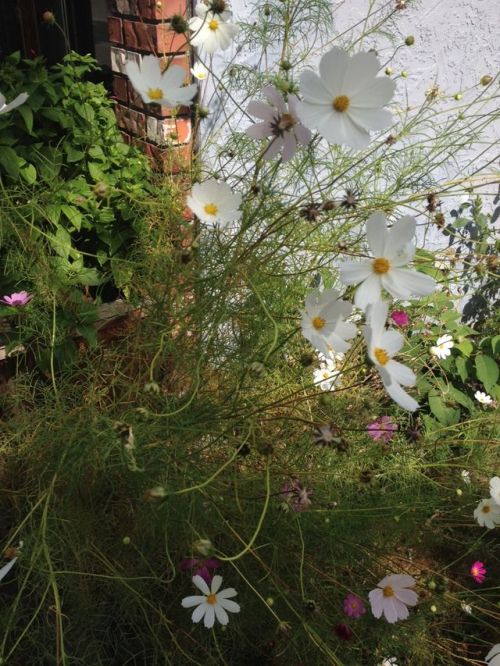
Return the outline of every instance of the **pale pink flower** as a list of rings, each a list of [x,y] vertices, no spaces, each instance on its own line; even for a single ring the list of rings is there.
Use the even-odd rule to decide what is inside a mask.
[[[398,428],[397,424],[393,422],[390,416],[385,415],[367,426],[368,435],[375,441],[381,441],[385,443],[389,442],[393,437]]]
[[[22,307],[26,305],[32,299],[32,295],[25,291],[23,291],[16,293],[16,292],[9,295],[5,295],[0,299],[3,303],[12,307]]]
[[[288,105],[281,94],[275,87],[268,85],[263,88],[262,92],[269,104],[253,100],[249,104],[246,112],[263,120],[263,122],[256,123],[245,130],[247,135],[255,139],[265,139],[271,136],[271,141],[263,155],[263,159],[270,160],[281,152],[284,163],[289,160],[296,154],[298,144],[307,145],[311,139],[311,132],[300,122],[296,113],[296,106],[299,99],[294,95],[288,94]]]
[[[412,590],[408,589],[416,584],[415,579],[408,575],[404,574],[392,574],[384,578],[378,583],[376,588],[369,593],[369,598],[373,615],[379,619],[383,614],[388,622],[391,623],[408,618],[409,614],[407,607],[416,605],[418,600],[418,595]]]
[[[295,512],[300,512],[310,507],[312,503],[310,498],[314,492],[310,489],[306,488],[297,478],[292,478],[291,480],[286,482],[281,489],[281,493]]]
[[[367,611],[360,597],[350,592],[344,599],[343,607],[344,611],[348,616],[356,619],[362,616]]]

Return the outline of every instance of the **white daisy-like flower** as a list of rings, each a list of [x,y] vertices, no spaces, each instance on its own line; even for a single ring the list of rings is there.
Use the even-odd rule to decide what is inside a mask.
[[[0,115],[7,113],[23,104],[28,98],[30,96],[25,92],[20,94],[13,100],[7,104],[6,99],[2,93],[0,93]]]
[[[495,476],[490,479],[489,484],[490,494],[493,501],[500,507],[500,477]]]
[[[326,289],[322,292],[315,290],[308,294],[305,300],[305,308],[302,313],[301,325],[303,334],[319,352],[329,357],[336,352],[346,352],[351,345],[346,341],[355,336],[357,331],[356,327],[353,323],[344,321],[346,317],[350,315],[353,305],[340,299],[340,293],[333,289]]]
[[[478,391],[475,392],[474,396],[477,401],[484,405],[490,405],[493,403],[493,399],[487,394],[478,390]]]
[[[193,185],[191,193],[187,198],[187,204],[195,215],[203,222],[210,225],[225,228],[231,223],[239,220],[242,214],[239,208],[242,201],[242,195],[237,192],[233,192],[229,185],[219,182],[214,179],[210,179],[202,183],[197,183]]]
[[[319,76],[309,69],[300,74],[300,88],[303,100],[297,107],[298,114],[304,124],[311,129],[317,129],[320,135],[332,144],[342,144],[355,148],[363,148],[368,145],[370,138],[370,130],[383,130],[392,124],[393,120],[390,112],[382,108],[392,99],[395,89],[395,83],[388,77],[376,77],[381,65],[374,53],[358,53],[352,56],[340,48],[333,48],[321,57],[319,68]]]
[[[404,267],[414,258],[415,248],[412,240],[415,234],[416,222],[414,218],[405,216],[396,221],[390,230],[387,230],[385,215],[379,211],[371,215],[366,223],[366,237],[373,258],[356,262],[348,261],[340,264],[340,278],[345,284],[352,285],[359,284],[354,301],[357,306],[363,309],[379,300],[383,288],[395,298],[405,300],[413,296],[423,296],[431,294],[436,289],[436,283],[431,277]]]
[[[154,103],[174,107],[178,105],[189,105],[197,92],[197,84],[183,85],[186,74],[184,69],[177,65],[171,65],[162,73],[160,59],[153,55],[143,56],[140,67],[136,61],[128,60],[125,67],[127,75],[136,91],[142,98],[145,104]]]
[[[402,386],[414,386],[416,382],[416,376],[410,368],[394,360],[393,356],[400,350],[404,343],[404,337],[396,331],[384,329],[388,313],[388,304],[384,302],[378,302],[369,307],[367,314],[367,324],[364,328],[364,334],[370,359],[376,367],[380,375],[386,391],[397,404],[408,411],[415,411],[419,406],[417,402],[405,392]]]
[[[398,666],[396,657],[392,657],[388,658],[384,658],[381,663],[380,666]]]
[[[464,483],[469,485],[471,483],[470,472],[467,470],[462,470],[461,475],[461,477]]]
[[[192,74],[197,80],[202,81],[207,79],[209,73],[207,68],[201,63],[197,62],[190,70]]]
[[[430,347],[430,354],[440,359],[444,359],[451,355],[451,350],[454,346],[454,342],[452,337],[449,333],[439,337],[436,342],[436,345]]]
[[[320,368],[314,370],[313,377],[315,384],[319,384],[320,389],[323,391],[330,391],[339,378],[340,373],[336,368],[335,362],[328,358],[325,362],[321,363]]]
[[[191,38],[191,44],[206,54],[213,54],[217,49],[226,50],[230,46],[233,39],[239,31],[239,26],[231,21],[231,12],[225,11],[221,13],[217,13],[210,11],[207,5],[201,3],[196,5],[195,10],[196,16],[192,17],[188,22],[190,30],[194,33]]]
[[[247,112],[263,120],[246,128],[245,133],[252,138],[261,139],[272,138],[262,157],[266,160],[272,159],[281,151],[283,163],[290,160],[295,154],[299,145],[307,145],[311,139],[311,132],[299,121],[296,111],[298,100],[295,95],[289,94],[287,103],[281,93],[273,86],[269,85],[262,88],[262,93],[267,100],[269,104],[253,100],[248,105]]]
[[[494,529],[496,525],[500,524],[500,507],[491,497],[480,501],[473,513],[474,517],[480,526],[490,529]]]
[[[196,607],[192,614],[192,621],[196,623],[204,619],[204,626],[209,629],[213,627],[216,618],[220,624],[225,625],[229,622],[229,617],[227,611],[234,613],[240,612],[240,606],[229,598],[237,595],[235,588],[229,588],[219,591],[223,580],[221,576],[217,575],[213,576],[210,587],[200,575],[195,575],[192,579],[193,584],[202,592],[202,595],[190,596],[184,598],[181,603],[184,608]]]
[[[485,660],[489,666],[500,666],[500,643],[496,643],[491,649],[486,656]]]

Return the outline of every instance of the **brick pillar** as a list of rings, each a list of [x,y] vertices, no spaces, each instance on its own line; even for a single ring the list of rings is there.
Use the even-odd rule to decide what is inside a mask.
[[[134,90],[125,73],[125,65],[128,60],[135,60],[140,65],[143,56],[151,53],[159,57],[167,56],[169,62],[183,67],[186,72],[186,83],[191,83],[189,48],[184,35],[180,35],[171,30],[170,19],[175,14],[190,17],[191,0],[112,0],[112,14],[108,19],[108,38],[111,45],[111,64],[113,75],[113,93],[117,102],[115,110],[118,122],[126,141],[139,145],[152,160],[155,167],[171,173],[176,173],[189,167],[193,143],[191,110],[186,107],[180,107],[175,115],[172,109],[154,104],[144,105],[140,96]]]

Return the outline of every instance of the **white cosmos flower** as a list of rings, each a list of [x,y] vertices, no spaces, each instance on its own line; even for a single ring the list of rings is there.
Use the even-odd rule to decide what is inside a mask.
[[[230,620],[226,611],[236,613],[240,611],[240,606],[235,602],[230,600],[230,597],[234,597],[237,593],[234,588],[229,588],[219,591],[223,578],[218,575],[214,575],[210,588],[201,576],[195,575],[192,579],[193,584],[202,592],[202,595],[190,596],[183,599],[181,603],[184,608],[196,607],[192,614],[192,621],[196,623],[204,619],[204,626],[209,629],[213,627],[216,619],[224,626]]]
[[[493,403],[493,399],[487,394],[478,390],[478,391],[475,392],[474,396],[477,401],[484,405],[490,405]]]
[[[0,115],[7,113],[23,104],[28,98],[30,96],[25,92],[20,94],[13,100],[7,104],[4,95],[0,93]]]
[[[500,643],[496,643],[491,649],[486,656],[485,660],[489,666],[500,666]]]
[[[239,31],[239,26],[231,21],[231,12],[225,11],[221,13],[215,13],[209,10],[207,5],[201,3],[196,5],[195,10],[196,15],[188,21],[190,30],[194,33],[191,38],[191,44],[204,53],[211,54],[219,49],[226,50],[230,46],[233,39]]]
[[[198,91],[196,84],[182,86],[187,73],[183,68],[177,65],[171,65],[162,73],[160,59],[153,55],[147,55],[142,58],[141,66],[136,62],[131,60],[126,63],[126,73],[135,89],[141,96],[145,104],[155,103],[174,107],[178,105],[189,105]]]
[[[194,64],[195,65],[191,68],[191,72],[194,77],[198,80],[202,81],[208,78],[208,70],[202,63],[198,62]]]
[[[451,350],[454,346],[454,342],[452,337],[449,333],[439,337],[436,342],[436,346],[430,346],[430,353],[434,356],[440,359],[444,359],[451,355]]]
[[[242,195],[239,193],[234,193],[226,183],[219,182],[214,179],[210,179],[202,183],[197,183],[193,185],[191,193],[187,198],[187,203],[193,212],[201,221],[214,226],[227,227],[230,223],[238,221],[241,217],[241,211],[239,210],[242,200]]]
[[[336,368],[335,361],[328,359],[321,363],[320,368],[314,370],[313,376],[315,384],[319,384],[320,389],[323,391],[330,391],[340,376],[340,372]]]
[[[490,493],[492,499],[500,508],[500,477],[496,476],[491,478],[489,483]]]
[[[301,323],[303,335],[307,338],[316,349],[327,357],[331,356],[333,352],[346,352],[351,345],[345,341],[356,335],[357,330],[355,325],[344,320],[352,311],[352,304],[339,299],[340,293],[333,289],[326,289],[322,292],[315,290],[308,294],[305,300],[305,308],[302,313],[302,319]]]
[[[384,658],[380,665],[381,666],[398,666],[396,657],[393,657],[389,658]]]
[[[473,513],[474,517],[480,526],[490,529],[494,529],[496,525],[500,524],[500,506],[496,504],[492,498],[488,498],[480,501]]]
[[[357,306],[363,309],[379,300],[382,287],[395,298],[403,300],[413,296],[422,296],[431,294],[436,289],[436,283],[432,278],[419,272],[404,267],[413,259],[415,247],[412,241],[415,234],[416,222],[414,218],[405,216],[396,221],[390,230],[387,230],[385,214],[376,211],[366,221],[366,235],[372,258],[356,262],[350,261],[341,263],[339,267],[341,280],[348,285],[360,284],[356,292],[354,301]]]
[[[392,122],[392,117],[389,111],[382,109],[391,99],[395,90],[395,83],[387,77],[375,77],[381,66],[374,53],[358,53],[352,56],[340,48],[333,48],[321,57],[319,68],[319,76],[309,69],[300,74],[300,88],[303,100],[297,107],[298,114],[305,126],[315,130],[330,143],[347,145],[353,148],[363,148],[368,145],[370,138],[369,131],[386,129]]]
[[[398,331],[384,329],[388,313],[388,304],[384,302],[377,302],[368,308],[367,317],[367,324],[364,328],[364,334],[368,349],[368,355],[378,370],[385,388],[390,397],[401,407],[409,411],[415,411],[419,406],[417,402],[405,392],[401,385],[406,386],[413,386],[416,382],[416,376],[410,368],[394,360],[393,356],[400,350],[404,343],[404,338]]]

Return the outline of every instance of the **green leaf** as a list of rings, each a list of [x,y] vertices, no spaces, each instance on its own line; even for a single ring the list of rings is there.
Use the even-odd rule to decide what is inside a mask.
[[[81,229],[82,219],[82,215],[76,207],[65,204],[61,205],[61,210],[71,223],[75,229],[79,231]]]
[[[457,372],[462,382],[466,381],[468,377],[467,363],[465,359],[461,356],[457,356],[455,360]]]
[[[37,179],[37,175],[36,168],[32,164],[26,163],[22,168],[20,172],[25,181],[30,185],[34,184]]]
[[[72,163],[81,161],[85,156],[85,152],[75,149],[71,144],[66,144],[64,147],[67,157],[68,163]]]
[[[4,169],[7,174],[13,179],[18,179],[19,175],[19,170],[20,160],[18,156],[15,151],[11,148],[7,146],[0,146],[0,164]]]
[[[457,343],[455,346],[464,356],[469,357],[473,350],[473,346],[471,342],[466,339],[461,342]]]
[[[97,182],[101,181],[104,179],[104,175],[100,165],[94,162],[89,162],[88,165],[89,175],[90,173],[91,178]]]
[[[491,341],[492,353],[493,351],[494,356],[496,356],[500,355],[500,335],[495,335],[497,336],[492,337]]]
[[[488,393],[497,382],[499,375],[499,369],[497,363],[490,357],[484,354],[480,354],[476,356],[475,363],[477,377],[483,384]]]
[[[29,134],[32,134],[33,126],[33,114],[32,109],[28,106],[24,104],[17,108],[19,113],[22,117],[25,124],[27,130]]]
[[[460,419],[460,410],[448,407],[440,396],[435,395],[433,396],[429,396],[429,405],[432,412],[439,422],[446,426],[458,423]]]
[[[78,114],[85,120],[89,123],[93,122],[95,118],[95,113],[93,107],[88,103],[84,103],[82,104],[75,104],[75,109]]]
[[[458,389],[451,385],[448,388],[450,395],[456,402],[464,407],[470,411],[473,411],[475,408],[473,401],[464,393]]]

